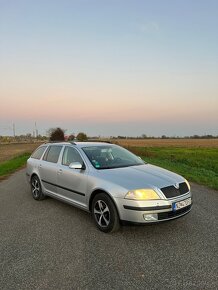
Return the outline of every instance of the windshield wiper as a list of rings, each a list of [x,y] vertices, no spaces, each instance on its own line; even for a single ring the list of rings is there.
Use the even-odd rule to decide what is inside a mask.
[[[113,166],[102,167],[100,168],[95,168],[99,170],[108,169],[113,169],[122,168],[134,166],[140,165],[144,165],[142,164],[128,164],[130,165],[125,165],[115,166],[111,167]]]

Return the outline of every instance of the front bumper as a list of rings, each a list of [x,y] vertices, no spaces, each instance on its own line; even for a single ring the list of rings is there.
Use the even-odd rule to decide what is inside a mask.
[[[120,218],[120,220],[125,221],[144,224],[149,223],[159,222],[174,219],[180,217],[186,214],[191,210],[192,204],[192,196],[190,191],[189,193],[182,195],[172,199],[159,200],[139,201],[125,199],[119,198],[115,198],[115,203],[116,203]],[[180,201],[183,201],[191,198],[191,204],[187,206],[177,210],[173,210],[173,204]]]

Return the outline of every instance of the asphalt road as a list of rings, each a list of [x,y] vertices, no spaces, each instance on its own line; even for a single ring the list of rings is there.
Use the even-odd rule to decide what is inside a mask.
[[[180,219],[155,225],[137,226],[124,226],[119,232],[112,234],[104,234],[97,230],[92,221],[90,214],[73,207],[50,198],[39,202],[33,200],[28,186],[25,180],[25,171],[21,170],[8,179],[0,183],[0,289],[59,289],[162,289],[218,289],[218,209],[218,192],[192,183],[192,191],[194,195],[194,205],[191,213]]]

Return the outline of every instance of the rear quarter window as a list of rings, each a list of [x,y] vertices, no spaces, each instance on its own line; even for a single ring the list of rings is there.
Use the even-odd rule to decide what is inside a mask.
[[[43,146],[38,148],[32,153],[31,158],[38,159],[40,159],[45,151],[46,147],[47,146]]]
[[[43,158],[43,160],[54,163],[57,163],[59,158],[60,153],[63,146],[55,145],[53,145],[49,147],[46,153]]]

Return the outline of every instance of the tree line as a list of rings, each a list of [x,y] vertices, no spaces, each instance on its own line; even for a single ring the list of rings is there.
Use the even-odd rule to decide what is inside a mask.
[[[204,134],[206,135],[194,135],[181,137],[179,136],[171,136],[163,135],[159,137],[151,136],[144,134],[140,136],[135,137],[131,136],[126,136],[122,135],[106,137],[104,138],[100,136],[90,137],[91,136],[88,137],[86,133],[82,132],[77,133],[79,134],[74,134],[66,135],[66,130],[63,129],[59,127],[55,128],[50,128],[47,132],[47,136],[43,136],[39,134],[35,136],[29,133],[25,135],[18,135],[14,137],[10,136],[0,136],[0,143],[23,142],[32,142],[39,141],[44,142],[48,141],[48,140],[52,142],[59,141],[85,141],[89,140],[114,139],[112,140],[121,139],[175,139],[218,139],[218,135]]]
[[[73,140],[82,141],[87,141],[88,139],[87,135],[85,133],[81,132],[79,133],[75,136],[74,134],[70,134],[69,136],[65,136],[65,130],[58,127],[56,128],[52,128],[48,130],[47,134],[49,137],[49,141],[53,141],[51,142],[58,141],[75,141]]]

